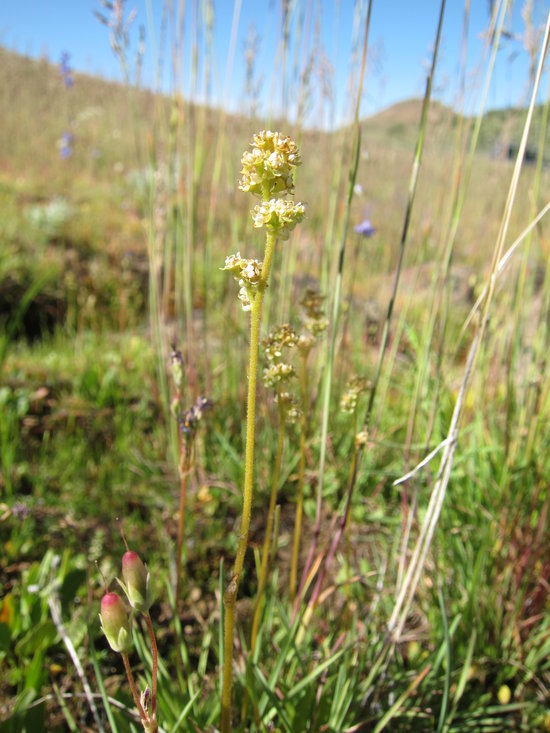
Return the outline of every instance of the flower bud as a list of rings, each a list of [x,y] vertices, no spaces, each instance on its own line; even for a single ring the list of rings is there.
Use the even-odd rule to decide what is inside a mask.
[[[101,627],[106,638],[113,651],[124,654],[128,652],[132,644],[132,639],[129,618],[123,603],[118,595],[113,592],[108,592],[103,597],[101,601],[101,608],[100,619]]]
[[[124,553],[122,560],[122,573],[123,581],[118,581],[125,593],[132,608],[141,613],[147,613],[153,602],[149,572],[137,553],[133,551],[128,551]]]
[[[368,431],[364,430],[359,432],[355,435],[355,445],[357,448],[362,447],[367,445],[368,439]]]
[[[171,349],[170,359],[174,384],[178,391],[182,389],[184,375],[183,372],[183,366],[184,366],[182,353],[173,344]]]

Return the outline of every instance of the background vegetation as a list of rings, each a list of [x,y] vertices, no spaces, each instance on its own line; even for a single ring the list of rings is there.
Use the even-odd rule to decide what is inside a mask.
[[[0,731],[139,730],[121,665],[101,635],[97,618],[103,575],[111,584],[124,549],[120,528],[151,569],[157,600],[151,611],[160,642],[159,715],[162,730],[211,731],[219,724],[220,599],[235,552],[242,486],[248,330],[230,277],[220,271],[226,256],[244,248],[248,257],[259,256],[261,244],[248,219],[250,202],[237,188],[240,156],[265,120],[234,116],[184,100],[75,74],[72,88],[64,87],[59,68],[0,50],[1,135],[0,140],[0,462],[0,580]],[[287,596],[298,471],[298,430],[289,428],[279,484],[277,533],[258,650],[248,655],[251,615],[277,439],[277,410],[269,390],[259,388],[256,482],[249,553],[239,598],[239,642],[236,649],[235,724],[238,730],[333,731],[383,730],[450,731],[550,730],[548,496],[550,285],[547,218],[535,219],[550,199],[547,105],[536,107],[526,146],[535,158],[523,165],[509,222],[505,250],[533,224],[503,272],[496,277],[494,259],[527,109],[488,113],[476,122],[432,101],[424,128],[420,127],[422,101],[413,99],[360,122],[361,144],[351,207],[332,372],[318,570],[344,510],[355,427],[338,406],[350,375],[362,375],[378,388],[367,414],[368,393],[360,403],[359,422],[369,421],[368,443],[358,473],[347,542],[343,540],[327,572],[318,604],[302,619],[317,576],[310,576],[297,622]],[[296,179],[297,199],[307,202],[307,220],[278,249],[261,331],[286,320],[300,328],[300,300],[307,286],[320,287],[332,318],[352,156],[353,126],[329,132],[306,128],[298,121],[266,121],[298,142],[303,162]],[[173,600],[179,478],[175,427],[170,416],[169,344],[183,349],[188,404],[205,394],[214,404],[198,434],[185,523],[183,598]],[[414,599],[390,653],[383,657],[390,619],[438,478],[441,453],[403,484],[393,484],[446,439],[457,400],[464,406],[448,487]],[[328,341],[318,342],[309,364],[308,431],[301,568],[313,541]],[[411,170],[420,129],[426,141],[391,321],[386,318],[399,257]],[[492,281],[496,286],[474,373],[463,398],[459,392],[482,315],[471,310]],[[137,626],[134,665],[146,680],[151,662]],[[366,217],[377,229],[369,239],[352,231]],[[381,354],[385,358],[379,382],[375,372]],[[90,708],[86,680],[97,709]]]

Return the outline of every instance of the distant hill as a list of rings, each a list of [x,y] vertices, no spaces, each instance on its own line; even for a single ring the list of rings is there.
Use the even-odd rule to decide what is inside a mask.
[[[489,111],[485,113],[480,132],[478,151],[499,158],[515,157],[522,136],[527,110],[523,108],[508,108]],[[365,119],[364,126],[366,134],[378,134],[387,138],[412,144],[416,136],[422,108],[422,99],[410,99],[393,105]],[[436,134],[453,129],[458,125],[459,117],[454,111],[437,101],[432,101],[428,117],[428,127]],[[535,108],[528,141],[527,157],[536,156],[544,114],[543,104]],[[547,128],[545,139],[544,159],[546,164],[550,164],[550,134]]]
[[[417,127],[420,117],[422,105],[422,100],[413,98],[396,103],[369,117],[367,121],[371,124],[381,126],[390,126],[396,124]],[[443,124],[448,124],[456,117],[452,110],[439,102],[435,101],[430,105],[429,118],[429,123],[434,125]]]
[[[75,85],[69,89],[64,88],[58,66],[43,60],[33,60],[0,47],[0,99],[2,111],[2,134],[0,138],[0,167],[11,169],[21,166],[36,170],[36,166],[47,167],[58,162],[60,141],[64,132],[69,129],[78,136],[80,146],[97,152],[109,166],[118,161],[135,161],[136,145],[146,148],[154,125],[169,125],[171,100],[160,100],[147,90],[125,88],[121,85],[88,75],[75,74]],[[381,145],[390,149],[413,149],[420,119],[422,100],[411,99],[396,104],[363,120],[364,139],[368,147]],[[478,150],[491,156],[504,158],[519,145],[526,110],[510,109],[487,112],[482,126]],[[435,100],[430,107],[427,138],[430,148],[449,147],[449,135],[458,123],[458,116],[451,110]],[[255,124],[246,118],[231,115],[228,124],[235,146],[245,144]],[[530,151],[536,151],[543,110],[540,106],[536,111],[529,140]],[[215,127],[220,111],[202,109],[201,120],[211,131]],[[307,134],[316,144],[331,134],[316,131]],[[545,160],[550,163],[550,146],[546,145]]]

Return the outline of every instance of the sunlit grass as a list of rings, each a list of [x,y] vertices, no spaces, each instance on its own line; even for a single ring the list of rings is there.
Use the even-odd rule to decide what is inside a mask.
[[[477,123],[432,103],[423,125],[419,102],[406,103],[361,123],[361,144],[350,126],[326,133],[301,128],[297,121],[276,122],[299,142],[303,164],[295,175],[299,198],[307,201],[307,217],[282,247],[267,291],[258,336],[287,321],[300,330],[302,297],[309,287],[322,287],[333,332],[306,352],[295,387],[306,421],[286,428],[269,389],[258,383],[255,435],[246,434],[249,330],[223,262],[230,251],[260,258],[263,243],[249,220],[250,202],[236,189],[242,152],[265,122],[230,116],[177,95],[169,98],[76,75],[68,98],[57,69],[2,52],[7,136],[1,139],[2,335],[0,405],[1,519],[5,537],[0,550],[2,583],[0,717],[7,730],[139,729],[120,661],[101,638],[97,616],[102,588],[94,562],[109,584],[119,572],[120,528],[148,563],[156,596],[150,615],[159,640],[158,713],[161,730],[215,731],[220,723],[223,664],[232,671],[232,689],[224,689],[225,730],[346,731],[363,730],[542,730],[547,727],[548,641],[547,593],[548,353],[550,292],[546,215],[521,239],[505,271],[498,266],[502,253],[543,211],[550,189],[544,126],[548,107],[537,107],[528,145],[538,144],[539,165],[522,165],[506,237],[499,238],[515,162],[496,158],[492,147],[507,118],[519,141],[526,111],[479,118],[479,138],[469,136]],[[213,403],[180,470],[168,375],[171,343],[182,350],[181,408],[188,409],[203,394]],[[152,660],[145,631],[136,622],[130,661],[141,689],[151,680]],[[223,598],[239,542],[239,589],[232,629],[223,641]],[[339,408],[349,378],[358,373],[368,388],[350,420]],[[246,542],[240,529],[242,486],[255,485]],[[73,120],[73,153],[62,161],[58,144],[69,118]],[[95,711],[79,697],[84,675],[102,698]],[[360,240],[352,228],[366,217],[377,227],[374,236]],[[73,670],[67,639],[77,648],[84,670]],[[178,542],[178,505],[185,476],[185,509]],[[294,88],[287,57],[281,94]],[[243,458],[252,439],[255,465]],[[428,545],[417,545],[428,527]],[[444,486],[440,466],[450,469]]]

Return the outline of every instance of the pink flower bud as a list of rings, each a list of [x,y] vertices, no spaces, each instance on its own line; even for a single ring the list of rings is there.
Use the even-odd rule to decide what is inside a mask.
[[[125,592],[133,609],[141,613],[148,613],[153,601],[151,589],[149,572],[137,553],[133,551],[128,551],[124,553],[122,560],[122,574],[123,582],[118,581]]]
[[[101,601],[101,608],[100,619],[101,627],[111,648],[116,652],[123,653],[127,653],[132,645],[132,638],[131,634],[130,623],[126,609],[119,596],[113,592],[108,592],[103,597]]]

